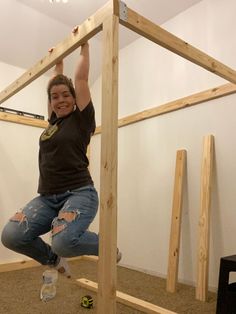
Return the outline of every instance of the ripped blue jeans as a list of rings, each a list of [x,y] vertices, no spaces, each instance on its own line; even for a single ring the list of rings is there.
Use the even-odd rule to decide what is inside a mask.
[[[36,260],[43,265],[53,265],[58,256],[67,257],[73,257],[83,255],[98,255],[98,235],[87,230],[90,224],[96,215],[98,207],[98,197],[97,192],[93,186],[89,185],[81,188],[65,192],[61,194],[47,195],[41,195],[35,198],[26,205],[21,211],[16,213],[9,221],[4,228],[1,236],[1,240],[4,246],[14,251],[28,256]],[[40,236],[51,230],[52,235],[51,240],[51,246],[42,240]]]

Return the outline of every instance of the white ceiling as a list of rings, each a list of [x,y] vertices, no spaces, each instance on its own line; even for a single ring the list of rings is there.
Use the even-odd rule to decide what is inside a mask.
[[[82,22],[88,17],[96,12],[99,8],[105,4],[109,0],[68,0],[68,4],[63,4],[62,1],[58,3],[54,0],[53,4],[48,1],[50,0],[18,0],[18,1],[51,17],[69,26],[72,26]],[[161,24],[172,17],[185,10],[200,1],[198,0],[125,0],[124,3],[129,7],[157,23]]]
[[[1,44],[0,55],[0,61],[24,68],[28,69],[46,55],[49,48],[55,45],[66,37],[75,25],[79,25],[90,16],[94,14],[97,10],[107,2],[107,0],[69,0],[68,4],[60,3],[49,3],[49,0],[0,0],[0,40]],[[202,0],[125,0],[127,6],[159,25],[165,22],[181,12]],[[100,36],[91,39],[91,55],[92,63],[90,77],[92,83],[96,78],[100,70]],[[122,27],[120,37],[120,47],[123,47],[136,39],[138,35]]]

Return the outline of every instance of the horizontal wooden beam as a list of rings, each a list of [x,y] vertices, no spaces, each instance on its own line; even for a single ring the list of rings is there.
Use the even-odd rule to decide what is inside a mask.
[[[47,55],[38,62],[30,69],[21,76],[0,93],[0,104],[8,99],[22,89],[48,70],[57,63],[60,59],[64,58],[80,46],[84,42],[88,40],[100,31],[101,31],[103,22],[107,16],[113,14],[113,4],[110,0],[105,6],[100,9],[92,16],[87,19],[84,23],[79,26],[78,32],[72,33],[64,40],[57,45],[55,47],[52,52]]]
[[[215,88],[210,89],[197,93],[191,95],[153,108],[142,111],[138,113],[127,116],[118,120],[118,127],[122,127],[131,124],[135,123],[151,118],[174,111],[182,109],[189,107],[208,101],[232,94],[236,93],[236,85],[234,84],[228,83]],[[101,133],[101,125],[96,128],[95,134]]]
[[[171,311],[158,306],[148,302],[139,299],[124,293],[118,291],[117,290],[116,295],[117,302],[121,303],[128,306],[136,309],[145,313],[155,314],[159,313],[160,314],[176,314],[176,312]],[[86,288],[92,291],[97,292],[98,288],[98,284],[92,281],[82,278],[76,280],[79,285],[84,288]]]
[[[236,83],[236,71],[232,69],[203,52],[196,48],[174,35],[132,10],[127,7],[127,15],[123,20],[120,16],[120,23],[130,29],[144,37],[171,51],[188,60],[204,68],[209,71],[214,73],[227,80],[233,83]]]
[[[21,260],[23,261],[5,263],[0,264],[0,273],[5,272],[13,271],[18,270],[29,268],[42,266],[41,264],[34,260],[30,259],[28,260]],[[70,261],[82,259],[84,257],[82,257],[78,256],[80,257],[75,257],[69,258],[66,260]]]
[[[1,112],[0,113],[0,120],[8,122],[10,122],[27,125],[42,128],[46,128],[48,124],[48,122],[44,120],[38,119],[33,118],[19,115],[9,113]]]
[[[84,260],[95,262],[98,262],[99,259],[98,256],[87,255],[83,255],[82,258]]]
[[[118,127],[122,127],[131,124],[151,118],[174,111],[182,109],[189,107],[208,101],[236,93],[236,85],[229,83],[223,85],[200,92],[159,106],[122,118],[118,120]],[[0,112],[0,120],[22,124],[43,128],[47,127],[48,123],[47,121],[34,119],[29,117],[17,116],[13,114],[4,113]],[[101,125],[96,128],[95,134],[101,134]]]
[[[22,260],[24,261],[0,264],[0,273],[24,269],[28,268],[41,266],[41,264],[40,264],[34,260]]]

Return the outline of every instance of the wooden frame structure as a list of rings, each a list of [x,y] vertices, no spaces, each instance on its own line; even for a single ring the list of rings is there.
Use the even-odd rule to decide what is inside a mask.
[[[57,45],[51,54],[46,56],[0,93],[0,104],[18,92],[56,64],[58,60],[65,57],[99,32],[103,31],[102,103],[101,162],[100,224],[99,268],[98,285],[98,314],[116,314],[116,267],[117,233],[117,165],[118,91],[118,31],[119,23],[157,44],[210,71],[232,83],[198,94],[192,95],[191,102],[187,98],[161,106],[151,110],[147,110],[139,116],[140,120],[160,114],[189,106],[211,99],[236,92],[236,71],[223,64],[158,26],[129,8],[122,2],[118,0],[110,0],[107,4],[79,26],[79,32],[70,35],[63,41]],[[174,313],[158,307],[150,308],[143,306],[142,310],[148,313]],[[11,114],[0,113],[0,119],[19,123],[23,117],[14,120]],[[136,122],[133,115],[120,123],[124,125]],[[24,124],[35,125],[35,121],[31,121],[25,117]],[[146,302],[135,299],[133,303]],[[38,126],[42,127],[42,121],[37,121]],[[123,300],[131,297],[122,295]],[[94,289],[91,285],[87,284],[87,288]]]

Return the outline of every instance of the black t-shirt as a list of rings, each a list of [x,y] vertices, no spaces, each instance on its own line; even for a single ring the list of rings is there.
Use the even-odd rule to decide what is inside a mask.
[[[53,112],[49,121],[49,125],[45,131],[41,134],[39,143],[40,147],[39,154],[39,171],[40,173],[38,189],[38,193],[43,194],[57,194],[66,192],[66,191],[82,187],[93,183],[88,168],[89,163],[86,155],[87,149],[91,136],[95,130],[95,115],[93,105],[91,101],[84,110],[80,111],[78,107],[71,113],[67,116],[62,118],[57,118],[54,112]]]

